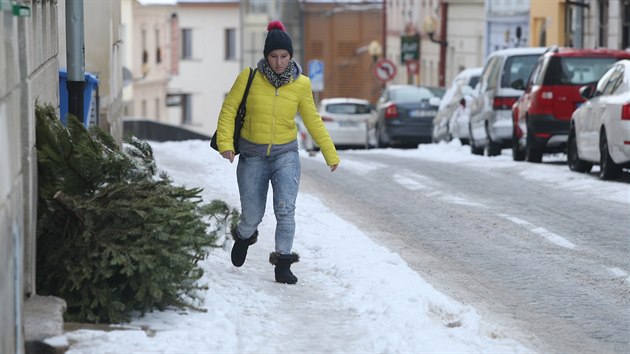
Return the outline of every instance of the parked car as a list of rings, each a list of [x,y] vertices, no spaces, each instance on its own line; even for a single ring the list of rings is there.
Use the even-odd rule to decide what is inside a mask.
[[[421,143],[430,143],[432,136],[432,121],[437,113],[440,99],[426,87],[409,85],[389,85],[383,91],[376,105],[377,116],[376,129],[376,138],[378,147],[397,146],[416,146]]]
[[[449,121],[448,130],[449,135],[454,139],[459,139],[463,146],[464,145],[469,144],[469,140],[470,132],[469,134],[470,108],[473,100],[476,95],[476,91],[468,86],[461,87],[463,96],[460,100],[458,108],[455,111]]]
[[[484,66],[476,96],[472,101],[471,108],[469,126],[471,153],[481,156],[487,148],[487,156],[499,155],[502,149],[511,147],[512,129],[511,107],[522,94],[524,90],[514,88],[512,83],[518,80],[525,81],[530,75],[538,59],[547,49],[542,47],[534,47],[532,48],[513,48],[496,51],[490,54]]]
[[[588,49],[558,48],[554,47],[540,57],[533,72],[526,85],[521,82],[515,82],[514,87],[524,89],[524,93],[513,111],[513,156],[532,162],[541,162],[544,153],[566,152],[570,122],[572,114],[585,100],[579,93],[580,87],[587,85],[595,85],[612,64],[621,59],[630,59],[630,52],[606,49]]]
[[[376,113],[373,106],[368,100],[356,98],[327,98],[321,100],[317,106],[320,115],[332,140],[336,147],[356,147],[367,148],[371,145],[374,145],[373,131],[376,119]],[[317,147],[304,127],[299,114],[296,120],[301,137],[303,147],[307,150],[315,150]]]
[[[468,115],[463,111],[468,109],[474,88],[478,82],[481,74],[482,67],[466,69],[456,75],[451,84],[442,97],[437,114],[433,121],[433,131],[432,138],[433,142],[438,142],[443,140],[450,141],[453,137],[458,138],[465,144],[468,142]],[[457,112],[457,120],[454,119]],[[467,120],[464,123],[463,119]]]
[[[444,87],[432,86],[425,86],[426,88],[430,90],[433,94],[441,99],[444,95],[446,91],[446,88]]]
[[[580,93],[587,101],[574,111],[571,118],[569,132],[567,158],[569,167],[572,171],[581,172],[589,172],[594,164],[600,164],[599,178],[606,180],[620,177],[623,167],[630,168],[630,60],[621,60],[606,71],[595,87],[588,85],[580,87]]]

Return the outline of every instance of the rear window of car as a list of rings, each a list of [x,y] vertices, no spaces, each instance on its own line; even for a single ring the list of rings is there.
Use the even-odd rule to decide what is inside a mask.
[[[407,88],[401,88],[394,91],[392,95],[393,101],[409,101],[429,99],[433,97],[436,97],[433,92],[428,89],[424,87],[411,87]]]
[[[514,56],[507,58],[504,68],[503,75],[501,79],[501,87],[506,88],[511,87],[512,83],[519,79],[521,79],[524,83],[528,81],[530,75],[540,56],[538,53],[533,55],[526,55]]]
[[[469,86],[472,88],[474,88],[477,84],[479,82],[480,76],[471,76],[467,84]]]
[[[363,114],[370,113],[371,107],[369,104],[344,103],[338,103],[336,104],[330,104],[326,106],[326,111],[330,113],[345,114]]]
[[[561,57],[555,56],[550,58],[543,85],[583,85],[597,82],[602,76],[618,58],[606,57]]]

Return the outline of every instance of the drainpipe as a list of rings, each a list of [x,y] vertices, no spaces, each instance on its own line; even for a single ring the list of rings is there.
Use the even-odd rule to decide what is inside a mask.
[[[387,37],[388,33],[387,22],[387,0],[383,0],[382,17],[383,34],[382,43],[382,56],[383,58],[387,58]]]
[[[442,0],[441,5],[441,9],[440,32],[442,40],[440,44],[439,59],[439,87],[445,87],[445,74],[446,60],[447,40],[446,42],[447,34],[447,15],[448,5],[446,1]]]
[[[66,42],[67,72],[68,108],[68,113],[74,115],[83,123],[85,123],[84,103],[85,79],[85,53],[84,30],[84,19],[83,0],[66,0]]]

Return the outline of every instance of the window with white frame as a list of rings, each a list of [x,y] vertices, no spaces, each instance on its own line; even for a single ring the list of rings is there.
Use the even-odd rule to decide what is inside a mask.
[[[192,50],[193,52],[192,43],[192,29],[188,28],[182,28],[181,33],[181,58],[184,59],[192,59]]]
[[[236,29],[232,28],[228,28],[226,29],[225,30],[225,39],[224,37],[225,45],[225,60],[236,60]]]

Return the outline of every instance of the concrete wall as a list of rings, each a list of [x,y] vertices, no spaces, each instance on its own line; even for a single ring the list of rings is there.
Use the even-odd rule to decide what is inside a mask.
[[[0,315],[0,353],[19,353],[23,351],[22,311],[24,298],[35,294],[35,251],[37,183],[35,140],[35,102],[58,104],[58,82],[57,1],[51,0],[27,2],[31,7],[31,17],[15,17],[10,10],[3,7],[0,12],[0,87]]]

